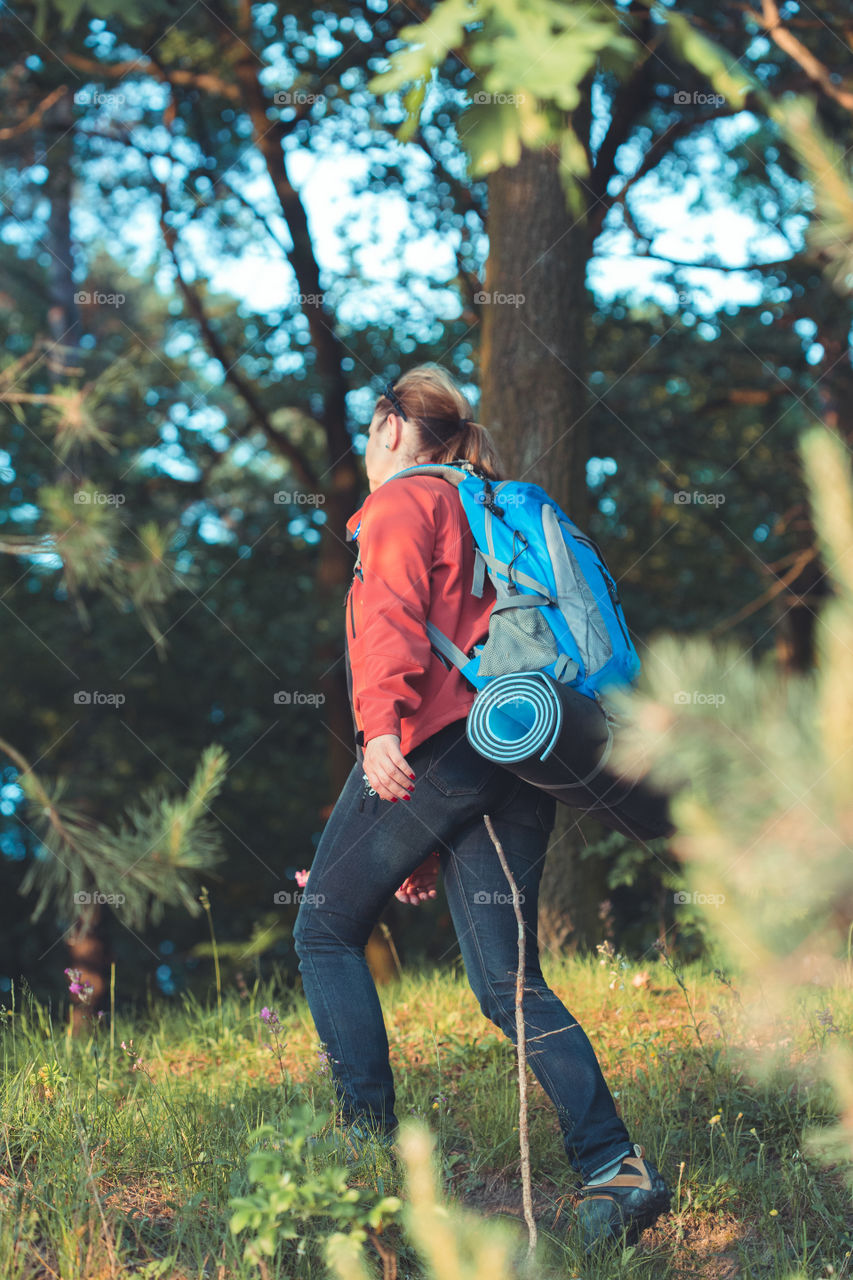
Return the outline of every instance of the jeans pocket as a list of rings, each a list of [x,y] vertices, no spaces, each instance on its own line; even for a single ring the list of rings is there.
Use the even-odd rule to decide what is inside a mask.
[[[440,792],[449,797],[476,795],[484,791],[495,777],[500,767],[479,754],[468,741],[465,730],[466,720],[451,723],[433,735],[430,763],[425,776]]]

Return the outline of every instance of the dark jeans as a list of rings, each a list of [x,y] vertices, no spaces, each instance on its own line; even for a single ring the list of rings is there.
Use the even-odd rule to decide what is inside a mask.
[[[515,996],[518,936],[510,889],[482,816],[489,813],[517,884],[526,928],[526,968],[523,1000],[528,1063],[557,1110],[569,1163],[586,1178],[632,1148],[586,1033],[545,982],[540,968],[537,935],[538,890],[557,800],[480,756],[467,742],[464,718],[444,728],[406,754],[415,779],[411,800],[394,803],[369,794],[362,808],[362,767],[355,765],[322,833],[293,933],[306,997],[320,1038],[326,1045],[343,1120],[391,1131],[396,1128],[394,1083],[389,1063],[387,1035],[377,991],[364,956],[365,944],[385,905],[406,877],[438,848],[449,907],[469,981],[484,1014],[515,1044]]]

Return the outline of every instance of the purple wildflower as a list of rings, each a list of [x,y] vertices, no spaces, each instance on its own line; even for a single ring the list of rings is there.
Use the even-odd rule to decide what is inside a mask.
[[[268,1050],[275,1053],[278,1058],[282,1079],[286,1080],[286,1071],[282,1051],[286,1042],[282,1040],[283,1029],[276,1012],[265,1005],[260,1012],[260,1019],[269,1027],[274,1042],[267,1046]]]
[[[70,980],[69,990],[69,994],[78,996],[80,1000],[83,1004],[87,1004],[94,992],[94,987],[87,981],[83,980],[82,974],[80,970],[76,968],[66,968],[64,971]]]

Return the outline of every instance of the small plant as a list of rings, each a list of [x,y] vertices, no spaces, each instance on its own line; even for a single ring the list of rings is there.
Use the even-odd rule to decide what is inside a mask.
[[[69,994],[76,995],[82,1004],[87,1005],[90,1001],[95,988],[87,981],[83,979],[82,972],[76,968],[67,968],[63,971],[69,979]]]
[[[263,1144],[247,1158],[248,1178],[255,1188],[248,1196],[231,1198],[229,1205],[233,1211],[229,1228],[235,1236],[245,1232],[249,1235],[244,1250],[244,1260],[263,1266],[263,1258],[272,1258],[280,1241],[301,1239],[308,1233],[319,1235],[324,1221],[330,1234],[342,1235],[351,1248],[361,1245],[398,1215],[402,1202],[395,1196],[378,1196],[362,1188],[347,1186],[348,1169],[336,1164],[313,1170],[302,1152],[326,1122],[313,1117],[310,1108],[304,1105],[289,1112],[278,1129],[266,1123],[252,1132],[252,1139]]]
[[[67,1074],[63,1072],[58,1062],[54,1061],[42,1065],[36,1072],[38,1096],[46,1102],[52,1102],[60,1090],[68,1084],[69,1078]]]
[[[602,966],[609,963],[610,967],[610,976],[609,989],[624,989],[623,975],[625,970],[629,967],[629,962],[623,954],[615,950],[611,942],[608,938],[603,944],[597,944],[596,949],[600,958],[598,963]]]
[[[203,885],[198,898],[207,917],[211,939],[211,945],[214,962],[217,998],[218,1022],[220,1037],[223,1029],[222,994],[222,987],[218,948],[215,935],[210,900],[207,887]]]
[[[317,1055],[318,1063],[317,1070],[320,1075],[326,1077],[331,1076],[330,1058],[325,1043],[321,1043],[317,1050]]]
[[[153,1082],[152,1078],[149,1071],[139,1050],[133,1047],[133,1039],[131,1038],[129,1042],[121,1041],[121,1048],[130,1061],[130,1068],[132,1072],[141,1071]]]
[[[715,1078],[721,1050],[715,1049],[710,1055],[703,1039],[687,987],[680,969],[675,964],[663,939],[659,938],[653,944],[654,948],[658,953],[663,964],[672,974],[683,993],[691,1022],[700,1050],[703,1062],[712,1078]]]
[[[261,1019],[269,1029],[273,1038],[273,1044],[266,1046],[270,1051],[277,1053],[282,1081],[286,1082],[287,1074],[283,1057],[283,1050],[286,1043],[282,1038],[283,1032],[280,1020],[275,1010],[265,1006],[261,1010],[259,1015]]]

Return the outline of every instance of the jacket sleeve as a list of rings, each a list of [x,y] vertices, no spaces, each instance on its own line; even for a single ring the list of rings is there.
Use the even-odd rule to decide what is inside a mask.
[[[434,557],[436,515],[434,494],[427,488],[400,481],[382,484],[366,502],[358,536],[363,578],[359,589],[360,617],[355,640],[351,640],[354,687],[364,732],[364,745],[379,734],[400,734],[400,719],[415,714],[423,697],[417,686],[429,667],[432,652],[426,630],[431,588],[430,576]]]

